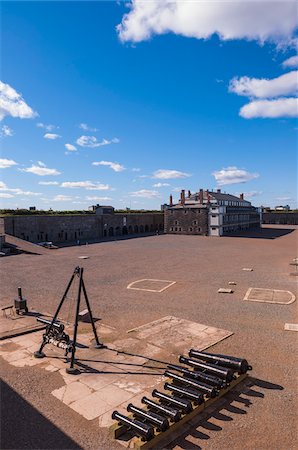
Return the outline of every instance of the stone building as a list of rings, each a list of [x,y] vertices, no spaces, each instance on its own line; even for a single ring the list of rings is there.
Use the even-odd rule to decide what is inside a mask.
[[[114,213],[114,208],[109,206],[98,206],[94,214],[42,215],[20,215],[4,216],[0,218],[0,229],[5,233],[35,243],[49,241],[57,244],[62,243],[79,241],[83,242],[116,236],[161,232],[163,231],[164,226],[163,213]]]
[[[186,198],[185,191],[181,191],[180,199],[177,204],[173,204],[172,196],[170,196],[170,203],[165,211],[165,233],[200,235],[221,236],[233,232],[241,230],[246,230],[251,228],[260,227],[260,216],[256,208],[252,206],[250,202],[245,201],[242,193],[239,198],[230,194],[222,193],[220,189],[216,191],[201,190],[193,195],[189,190]]]

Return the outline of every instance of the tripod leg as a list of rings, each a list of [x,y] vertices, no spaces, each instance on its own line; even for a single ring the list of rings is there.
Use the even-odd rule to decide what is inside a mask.
[[[103,348],[104,346],[104,344],[99,342],[99,341],[95,325],[91,309],[85,286],[84,281],[83,279],[82,282],[82,286],[85,299],[91,322],[94,335],[96,343],[96,348]]]
[[[76,349],[77,336],[78,326],[78,322],[80,306],[81,295],[82,285],[83,268],[79,268],[79,278],[80,276],[79,283],[78,296],[77,298],[76,313],[74,327],[74,332],[72,346],[72,350],[70,367],[66,369],[66,372],[70,374],[78,374],[79,372],[78,370],[74,368],[75,355]]]
[[[57,318],[61,308],[64,302],[70,288],[72,284],[74,278],[78,273],[78,266],[74,271],[69,282],[62,298],[54,315],[50,325],[47,327],[46,336],[50,333],[53,327],[53,325]],[[45,355],[42,351],[45,345],[46,345],[46,341],[45,337],[44,337],[41,345],[38,351],[34,352],[34,356],[37,358],[43,358]]]

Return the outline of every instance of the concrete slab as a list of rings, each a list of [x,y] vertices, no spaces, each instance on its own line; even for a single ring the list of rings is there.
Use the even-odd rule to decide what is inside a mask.
[[[293,303],[296,299],[294,294],[292,292],[284,290],[269,289],[259,288],[249,288],[247,291],[243,300],[257,302],[271,303],[282,304],[287,305]]]
[[[284,327],[285,330],[290,331],[298,331],[298,324],[292,324],[286,323]]]

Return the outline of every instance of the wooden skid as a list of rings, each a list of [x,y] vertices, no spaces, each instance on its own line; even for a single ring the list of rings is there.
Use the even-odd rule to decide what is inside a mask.
[[[149,441],[144,441],[138,437],[133,437],[130,442],[129,448],[132,448],[136,450],[146,450],[153,449],[162,442],[162,445],[167,445],[173,440],[177,438],[177,434],[184,424],[188,422],[219,399],[247,377],[247,374],[237,375],[237,378],[231,382],[230,386],[224,389],[221,389],[218,396],[214,398],[207,398],[205,395],[205,401],[202,405],[197,405],[192,402],[193,407],[193,411],[184,415],[180,421],[175,423],[171,423],[170,427],[165,432],[158,432],[155,428],[155,435],[153,439]],[[125,426],[115,423],[110,428],[110,433],[113,438],[117,439],[128,431]],[[128,417],[132,417],[132,415]]]

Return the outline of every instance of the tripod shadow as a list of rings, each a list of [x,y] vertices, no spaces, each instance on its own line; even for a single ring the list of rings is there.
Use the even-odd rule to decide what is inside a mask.
[[[191,423],[183,434],[178,438],[167,446],[167,449],[173,449],[178,445],[181,449],[198,450],[202,450],[201,444],[195,444],[192,438],[202,442],[202,446],[206,444],[203,442],[212,439],[212,433],[222,431],[226,422],[230,422],[234,420],[233,415],[245,415],[249,413],[248,409],[253,406],[254,399],[259,398],[261,399],[265,397],[265,393],[261,392],[258,388],[272,390],[284,390],[282,386],[274,384],[270,382],[251,377],[249,377],[229,392],[216,403],[201,413],[191,421]],[[213,423],[212,419],[216,420],[217,424]],[[235,406],[236,401],[239,405]]]

